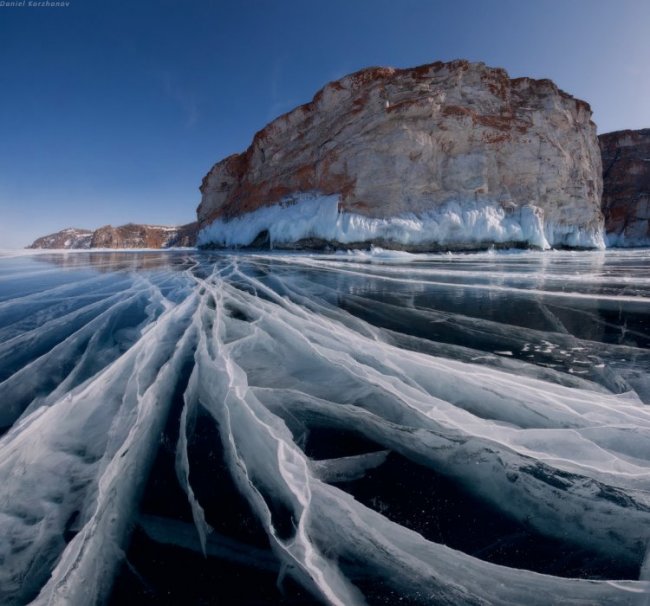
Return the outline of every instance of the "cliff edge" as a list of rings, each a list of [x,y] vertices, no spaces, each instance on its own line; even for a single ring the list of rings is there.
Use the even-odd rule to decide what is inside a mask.
[[[101,227],[94,231],[70,228],[37,239],[27,248],[34,249],[77,249],[110,248],[116,249],[127,248],[151,248],[192,247],[196,245],[198,226],[195,222],[176,227],[134,224],[128,224],[116,227],[109,225]]]
[[[604,190],[602,202],[608,245],[622,247],[650,246],[650,128],[640,130],[625,130],[599,135],[599,141],[602,153]]]
[[[219,247],[262,245],[295,248],[331,245],[349,247],[373,244],[409,250],[475,249],[493,245],[520,245],[538,247],[603,247],[603,219],[600,207],[602,187],[601,156],[589,105],[561,91],[552,81],[510,77],[504,70],[464,61],[429,64],[411,69],[367,68],[324,86],[311,101],[276,119],[256,134],[248,150],[219,161],[203,179],[197,212],[200,229],[198,244]]]

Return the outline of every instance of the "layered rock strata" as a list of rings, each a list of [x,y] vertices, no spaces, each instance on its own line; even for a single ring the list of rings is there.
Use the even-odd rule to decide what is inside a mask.
[[[191,247],[195,246],[198,228],[197,223],[192,223],[177,227],[173,227],[135,224],[128,224],[116,227],[108,225],[93,231],[70,228],[61,231],[35,240],[28,248],[69,249],[111,248],[115,249],[128,248],[150,248]]]
[[[504,70],[463,60],[408,69],[369,68],[326,85],[311,101],[276,119],[256,134],[248,150],[219,161],[203,179],[201,203],[197,210],[200,227],[199,245],[242,246],[268,243],[276,247],[308,247],[326,244],[349,246],[376,244],[410,250],[471,249],[497,244],[507,245],[603,247],[603,220],[600,208],[602,185],[600,152],[589,105],[561,91],[550,80],[511,79]]]
[[[628,247],[633,246],[650,246],[650,128],[641,130],[627,130],[609,133],[600,136],[599,141],[602,153],[604,186],[602,203],[607,239],[610,246]]]

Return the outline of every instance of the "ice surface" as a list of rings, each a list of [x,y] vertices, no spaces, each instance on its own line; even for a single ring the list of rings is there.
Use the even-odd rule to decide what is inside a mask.
[[[390,451],[385,450],[361,455],[336,458],[336,459],[312,461],[311,466],[314,473],[322,480],[326,482],[338,482],[355,480],[364,475],[368,470],[379,466],[384,463]]]
[[[345,245],[379,240],[406,246],[491,244],[489,243],[524,243],[543,250],[562,245],[576,247],[605,248],[603,233],[545,221],[541,210],[533,205],[526,205],[510,213],[492,201],[449,202],[439,209],[419,215],[407,215],[379,219],[348,212],[339,212],[339,196],[318,196],[302,195],[272,206],[264,207],[227,221],[219,219],[201,230],[198,237],[198,245],[215,244],[224,247],[249,246],[261,232],[268,232],[271,246],[277,246],[308,238],[315,238]]]
[[[0,258],[0,480],[0,602],[4,604],[86,604],[110,601],[111,587],[120,573],[134,526],[156,544],[244,567],[294,579],[318,603],[352,605],[403,601],[416,604],[647,604],[650,597],[647,556],[650,537],[650,330],[650,284],[647,251],[454,255],[399,255],[377,250],[334,255],[169,253],[52,255]],[[477,503],[510,530],[495,541],[504,546],[524,534],[582,561],[580,578],[549,572],[535,548],[505,563],[489,550],[495,538],[472,537],[473,548],[423,532],[436,517],[428,505],[435,477],[451,483],[464,502]],[[223,512],[205,495],[212,480],[197,453],[197,433],[210,421],[218,436],[205,452],[216,453],[266,539],[254,545],[215,526]],[[180,498],[186,513],[160,515],[139,509],[156,461],[166,451],[175,483],[165,501]],[[416,489],[423,502],[415,521],[381,501],[385,491],[406,508],[385,470],[396,463],[432,479]],[[456,532],[469,522],[459,507]],[[374,487],[377,493],[366,499],[361,486]],[[433,493],[433,499],[452,499],[448,493]]]

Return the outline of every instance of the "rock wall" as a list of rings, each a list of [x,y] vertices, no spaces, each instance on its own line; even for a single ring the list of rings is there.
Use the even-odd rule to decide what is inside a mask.
[[[107,248],[151,248],[188,247],[195,246],[198,228],[197,223],[192,223],[177,227],[131,224],[115,227],[109,225],[101,227],[94,231],[69,228],[53,234],[35,240],[28,248],[67,249]]]
[[[56,233],[41,237],[37,239],[27,248],[38,249],[84,249],[90,247],[93,232],[89,230],[74,228],[67,228]]]
[[[221,246],[246,245],[266,239],[274,246],[296,246],[303,242],[323,240],[346,245],[377,242],[408,249],[477,248],[493,244],[525,244],[546,248],[550,246],[603,247],[600,202],[602,187],[600,152],[589,105],[561,91],[550,80],[510,79],[505,71],[466,61],[430,64],[412,69],[368,68],[326,85],[310,102],[276,119],[255,135],[250,148],[216,163],[201,184],[202,199],[197,211],[201,231],[198,243]],[[261,231],[251,234],[251,224]]]
[[[628,130],[609,133],[598,136],[602,154],[604,187],[602,205],[608,242],[609,246],[650,246],[650,129]]]
[[[194,246],[196,225],[193,223],[179,227],[172,227],[131,224],[115,227],[109,225],[98,228],[93,234],[90,248],[165,248],[177,246]]]

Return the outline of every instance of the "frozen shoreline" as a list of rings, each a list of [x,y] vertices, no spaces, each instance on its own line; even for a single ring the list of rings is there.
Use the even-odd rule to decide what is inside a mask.
[[[543,211],[532,204],[510,208],[504,207],[494,200],[484,199],[473,201],[451,201],[432,211],[385,218],[374,218],[340,210],[340,201],[338,195],[324,196],[305,194],[272,206],[264,207],[229,220],[218,219],[200,230],[197,241],[199,246],[214,246],[227,248],[251,246],[288,247],[296,246],[302,249],[301,241],[307,241],[306,249],[325,245],[358,247],[377,243],[386,248],[394,247],[409,251],[443,251],[447,249],[484,249],[492,245],[520,245],[545,250],[556,247],[605,249],[605,240],[601,229],[582,229],[545,220]]]

